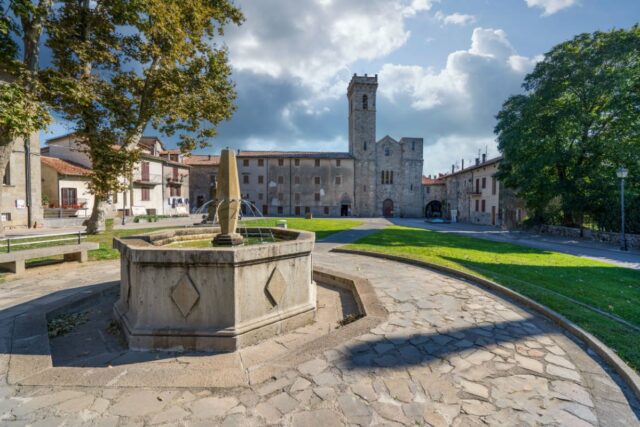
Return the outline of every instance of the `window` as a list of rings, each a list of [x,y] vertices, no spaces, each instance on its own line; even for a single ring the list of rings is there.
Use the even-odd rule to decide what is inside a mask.
[[[363,143],[363,150],[366,151],[367,149],[367,143],[365,140]]]
[[[368,108],[368,97],[365,93],[362,98],[362,108],[363,110],[367,110]]]
[[[141,191],[141,201],[150,201],[150,192],[149,188],[142,188]],[[175,192],[175,188],[173,187],[171,187],[171,193],[173,193]],[[171,194],[172,196],[176,194]]]
[[[259,175],[258,178],[258,184],[263,184],[264,182],[264,177],[263,175]]]
[[[478,179],[476,179],[476,191],[474,192],[479,193],[480,193],[480,185],[479,187],[480,180]]]
[[[314,200],[316,201],[320,201],[320,193],[315,193],[314,196]]]
[[[413,184],[411,184],[410,187],[410,191],[413,191]]]
[[[478,212],[479,210],[479,200],[475,200],[475,211]]]
[[[325,215],[329,215],[329,207],[325,206],[324,209],[324,213]]]
[[[181,196],[181,187],[170,187],[170,196],[177,197]],[[144,200],[151,200],[149,199],[141,199]],[[149,189],[146,190],[149,191]]]
[[[389,147],[385,147],[384,150],[384,155],[386,156],[390,156],[390,151]]]
[[[486,187],[486,177],[483,177],[482,180],[482,189],[485,189]]]
[[[244,167],[248,167],[249,165],[249,159],[243,159],[243,165]]]
[[[428,185],[426,188],[426,193],[429,194],[430,192],[430,188]]]
[[[3,178],[3,185],[11,185],[10,165],[10,161],[9,161],[6,166],[5,171]]]
[[[320,159],[315,159],[315,167],[319,167],[320,165]]]
[[[481,212],[483,212],[483,214],[486,210],[486,202],[487,201],[483,200],[481,202]]]
[[[305,212],[306,214],[310,213],[311,209],[310,211],[310,207],[306,206],[308,207],[305,207]]]
[[[294,201],[297,203],[301,202],[300,201],[300,193],[294,193]]]
[[[262,212],[261,212],[264,216],[268,215],[268,205],[264,204],[262,206]]]
[[[497,181],[496,177],[492,177],[492,194],[495,195],[496,195],[497,189]]]
[[[172,170],[172,177],[174,180],[178,180],[179,178],[179,171],[177,167],[173,167]]]
[[[294,175],[294,184],[298,184],[296,185],[300,184],[300,177],[296,175],[295,177]]]
[[[261,200],[263,200],[263,193],[259,193],[258,195],[258,199]]]
[[[208,177],[210,178],[210,182],[211,184],[215,184],[216,182],[216,175],[214,174],[212,174]]]
[[[316,185],[320,185],[320,177],[316,176],[315,178],[314,176],[314,182]]]
[[[412,151],[415,151],[415,141],[412,141]]]
[[[381,174],[381,184],[393,184],[393,171],[382,171]]]
[[[250,180],[249,175],[245,174],[244,176],[243,174],[243,184],[249,184],[250,182]]]
[[[62,200],[61,207],[64,208],[72,207],[77,205],[77,188],[61,188],[61,202]]]
[[[264,167],[264,159],[258,159],[258,166],[262,167],[263,165]]]
[[[294,161],[294,165],[297,166],[301,165],[300,164],[300,159],[295,159]]]
[[[282,213],[283,215],[283,208],[282,206],[278,206],[277,209],[277,213],[281,215]]]
[[[299,206],[295,206],[295,214],[296,216],[300,216],[301,214],[301,207]]]
[[[336,167],[340,167],[341,165],[341,159],[337,159],[336,162]]]
[[[284,184],[284,176],[278,176],[278,179],[277,177],[278,184]]]
[[[284,202],[284,197],[283,193],[278,193],[278,200],[282,202],[283,200]]]
[[[150,181],[150,171],[149,162],[141,162],[141,180],[144,181]]]
[[[336,176],[335,179],[335,183],[336,185],[340,185],[341,183],[341,176]]]
[[[283,166],[284,164],[284,159],[278,159],[278,166]]]

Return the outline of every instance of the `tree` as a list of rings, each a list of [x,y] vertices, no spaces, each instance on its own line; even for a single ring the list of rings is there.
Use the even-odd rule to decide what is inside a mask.
[[[4,171],[9,161],[14,143],[17,138],[29,138],[31,134],[45,128],[49,120],[48,110],[42,100],[42,92],[43,88],[40,84],[38,70],[40,39],[45,21],[51,9],[51,0],[41,0],[37,3],[27,0],[14,0],[10,2],[7,10],[0,10],[0,170]],[[0,232],[3,226],[0,221]],[[22,57],[19,56],[22,49]]]
[[[524,80],[523,87],[526,93],[508,98],[497,116],[498,122],[495,129],[498,139],[498,146],[504,157],[497,176],[505,185],[518,191],[538,221],[559,221],[566,225],[582,225],[588,217],[603,226],[607,219],[617,216],[617,182],[615,172],[619,165],[626,165],[630,171],[630,192],[638,192],[640,168],[640,29],[637,25],[629,29],[578,35],[573,39],[555,46]]]
[[[142,2],[130,2],[121,0],[64,1],[49,24],[50,37],[47,43],[53,53],[56,71],[48,76],[52,86],[62,89],[51,98],[53,103],[66,119],[74,122],[93,164],[91,189],[100,201],[122,184],[117,177],[129,175],[137,154],[138,142],[149,124],[166,136],[179,134],[179,145],[183,152],[208,145],[221,121],[230,118],[234,108],[235,91],[231,82],[226,48],[216,46],[215,36],[223,34],[225,26],[230,23],[240,24],[243,18],[240,10],[226,0],[213,2],[206,0],[180,1],[151,0]],[[89,232],[95,231],[100,208],[97,202],[87,227]],[[115,141],[122,141],[121,147],[114,148]]]

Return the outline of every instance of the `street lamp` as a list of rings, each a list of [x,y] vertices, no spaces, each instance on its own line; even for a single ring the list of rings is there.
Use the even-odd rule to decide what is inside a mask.
[[[617,177],[620,178],[620,187],[621,209],[621,241],[620,239],[621,250],[626,251],[628,250],[627,245],[625,234],[625,222],[624,199],[624,180],[628,175],[628,171],[625,167],[620,166],[617,171]]]

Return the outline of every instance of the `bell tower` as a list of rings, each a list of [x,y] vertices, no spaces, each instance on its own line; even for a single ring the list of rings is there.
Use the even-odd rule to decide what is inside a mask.
[[[349,84],[347,93],[349,113],[349,153],[354,157],[354,214],[358,216],[373,216],[375,209],[376,179],[376,107],[377,75],[370,77],[366,75],[360,76],[354,75]]]

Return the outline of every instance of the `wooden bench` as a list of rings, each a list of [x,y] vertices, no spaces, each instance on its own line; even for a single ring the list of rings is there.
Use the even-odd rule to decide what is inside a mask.
[[[21,274],[25,272],[25,262],[30,259],[54,256],[59,255],[64,255],[64,261],[73,261],[84,262],[88,261],[88,251],[98,249],[100,244],[93,242],[84,242],[77,244],[70,244],[29,249],[13,251],[6,253],[0,253],[0,268],[17,274]]]

